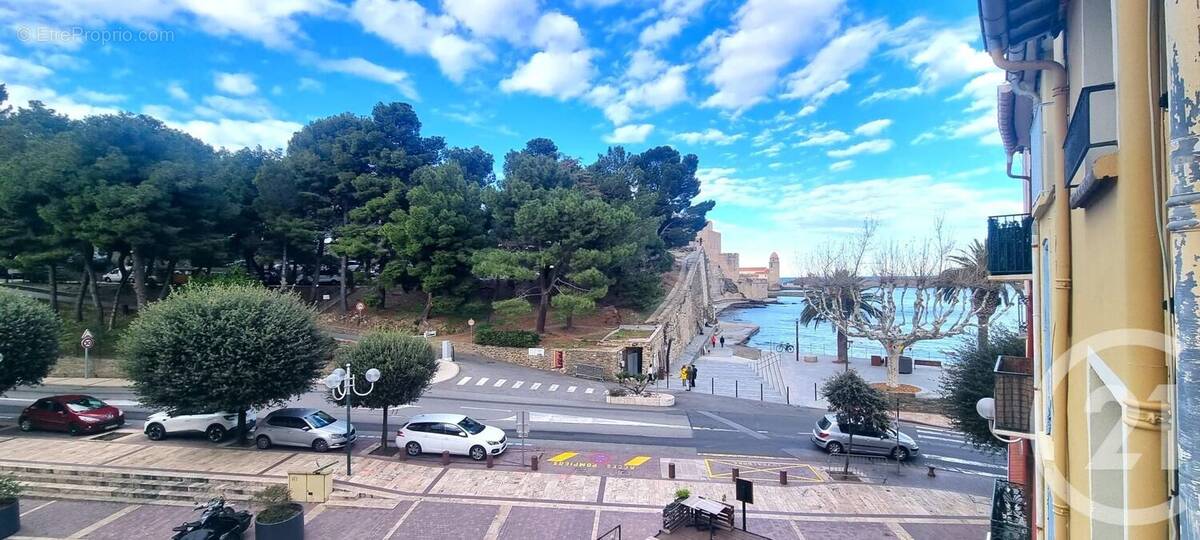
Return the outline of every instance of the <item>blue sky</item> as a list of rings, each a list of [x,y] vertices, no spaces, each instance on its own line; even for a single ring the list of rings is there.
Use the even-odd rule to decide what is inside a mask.
[[[980,49],[974,3],[951,0],[904,2],[835,0],[199,0],[0,0],[0,76],[17,104],[36,98],[73,117],[124,110],[151,114],[216,146],[284,146],[291,133],[312,119],[347,111],[366,115],[377,101],[409,101],[418,110],[426,133],[444,136],[451,145],[480,145],[498,158],[533,137],[551,137],[564,152],[590,162],[611,143],[637,151],[663,143],[700,156],[703,196],[719,201],[710,216],[725,235],[725,249],[742,252],[743,265],[765,265],[769,252],[779,251],[786,276],[800,271],[807,253],[824,243],[854,231],[865,217],[879,219],[884,237],[903,238],[929,233],[934,218],[943,217],[948,231],[960,242],[983,236],[985,216],[1020,211],[1019,183],[1004,176],[1003,156],[995,126],[995,87],[1004,79]]]

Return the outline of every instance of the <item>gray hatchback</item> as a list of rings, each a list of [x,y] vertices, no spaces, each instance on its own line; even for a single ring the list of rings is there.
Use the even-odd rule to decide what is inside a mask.
[[[892,428],[883,433],[855,428],[852,449],[849,430],[838,425],[835,414],[830,413],[819,419],[814,428],[811,439],[817,445],[831,454],[839,454],[845,452],[876,454],[890,456],[902,462],[918,452],[919,448],[915,440],[902,432],[898,432]]]
[[[255,439],[258,448],[266,449],[274,445],[309,447],[319,452],[324,452],[332,448],[343,447],[354,442],[357,435],[353,426],[349,424],[349,437],[347,437],[347,424],[318,409],[306,408],[286,408],[274,411],[258,422]]]

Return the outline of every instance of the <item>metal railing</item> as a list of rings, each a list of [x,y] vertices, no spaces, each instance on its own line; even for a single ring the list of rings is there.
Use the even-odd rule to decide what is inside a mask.
[[[1082,88],[1070,121],[1064,144],[1065,181],[1069,184],[1081,165],[1082,166],[1091,150],[1099,147],[1116,146],[1116,122],[1115,83],[1106,83]]]
[[[994,370],[995,375],[993,396],[995,405],[995,429],[1012,433],[1028,434],[1032,432],[1033,380],[1033,363],[1032,358],[1012,356],[998,356]]]
[[[1028,214],[1014,214],[1010,215],[989,216],[986,243],[988,272],[994,276],[1027,275],[1032,273],[1032,217]]]
[[[1000,479],[996,479],[993,492],[990,526],[991,533],[990,538],[994,540],[1027,540],[1031,538],[1029,525],[1028,502],[1024,488],[1020,485]]]

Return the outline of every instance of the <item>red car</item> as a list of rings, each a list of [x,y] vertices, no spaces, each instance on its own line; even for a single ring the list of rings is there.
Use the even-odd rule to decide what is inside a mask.
[[[31,431],[35,429],[58,431],[65,431],[73,435],[87,433],[94,433],[117,428],[123,426],[125,422],[124,413],[119,408],[109,405],[98,399],[87,395],[62,395],[42,398],[25,409],[19,418],[19,426],[22,431]]]

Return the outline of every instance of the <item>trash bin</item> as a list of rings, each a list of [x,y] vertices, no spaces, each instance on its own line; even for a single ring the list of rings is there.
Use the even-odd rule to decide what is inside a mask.
[[[323,503],[327,501],[332,492],[333,486],[333,477],[331,473],[331,467],[337,463],[336,461],[311,471],[289,471],[288,476],[289,493],[293,502],[308,502]]]
[[[913,374],[913,358],[906,356],[899,356],[899,374]]]

